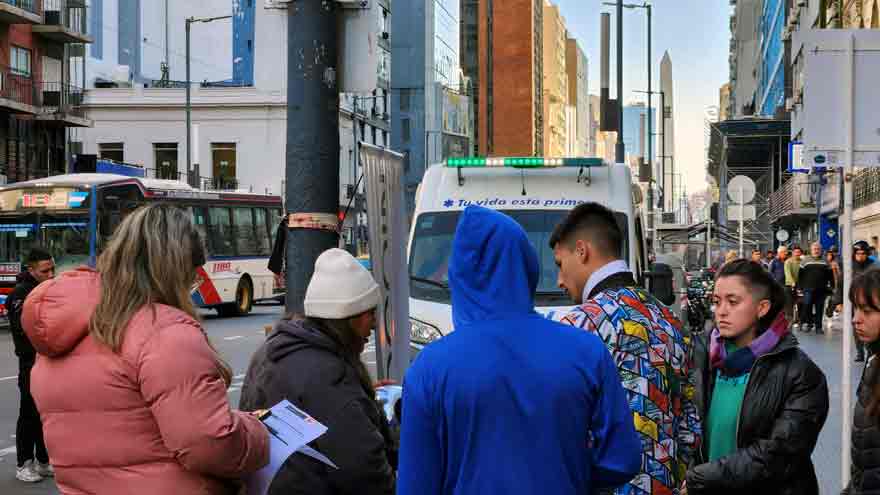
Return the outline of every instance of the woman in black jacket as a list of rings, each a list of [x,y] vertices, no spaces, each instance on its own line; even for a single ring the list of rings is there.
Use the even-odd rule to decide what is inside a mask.
[[[375,309],[379,302],[379,288],[369,273],[346,251],[331,248],[318,258],[304,301],[305,316],[288,317],[280,323],[252,358],[243,387],[240,405],[242,410],[267,409],[286,398],[327,427],[328,431],[309,445],[330,459],[340,469],[335,469],[298,451],[288,459],[270,486],[269,495],[393,495],[395,486],[396,452],[387,421],[376,399],[369,375],[360,356],[375,324]]]
[[[815,470],[810,458],[828,413],[829,399],[826,378],[822,372],[799,347],[783,314],[785,296],[783,288],[758,264],[745,260],[737,260],[725,265],[717,275],[713,298],[717,328],[710,335],[709,354],[700,365],[704,378],[702,415],[704,428],[703,462],[688,469],[683,493],[690,495],[716,495],[748,493],[752,495],[818,495],[819,491]]]
[[[877,358],[877,352],[880,348],[880,270],[866,270],[861,277],[854,278],[850,289],[849,296],[854,308],[853,325],[856,338],[868,347],[870,355],[858,388],[852,427],[852,455],[851,480],[847,491],[848,495],[873,495],[880,494],[880,362]]]

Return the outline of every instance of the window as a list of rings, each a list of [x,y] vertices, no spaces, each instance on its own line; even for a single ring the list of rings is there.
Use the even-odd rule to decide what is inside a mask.
[[[124,143],[98,143],[99,151],[99,158],[113,160],[119,162],[124,162]]]
[[[402,130],[401,135],[404,143],[411,141],[411,136],[410,119],[406,118],[401,119]]]
[[[193,207],[192,210],[193,221],[194,225],[201,235],[202,242],[204,243],[208,253],[213,253],[209,242],[208,231],[208,220],[206,210],[204,207]]]
[[[27,49],[15,46],[11,46],[10,61],[12,72],[19,75],[27,76],[31,76],[31,51]]]
[[[282,219],[282,213],[280,209],[270,209],[269,212],[268,225],[270,234],[271,244],[274,247],[279,225]]]
[[[229,209],[222,207],[211,207],[209,212],[208,242],[212,254],[216,256],[235,256],[235,246],[233,242],[233,232]]]
[[[154,143],[155,173],[156,178],[164,179],[179,180],[178,169],[178,156],[177,143]]]
[[[252,209],[244,207],[238,207],[232,209],[235,235],[236,253],[243,256],[258,254],[258,235],[255,230]]]
[[[270,255],[272,249],[271,234],[274,226],[269,223],[266,210],[262,208],[254,208],[254,219],[255,237],[259,256],[260,255]]]
[[[212,143],[213,176],[215,179],[217,188],[222,189],[235,185],[236,179],[236,143]]]

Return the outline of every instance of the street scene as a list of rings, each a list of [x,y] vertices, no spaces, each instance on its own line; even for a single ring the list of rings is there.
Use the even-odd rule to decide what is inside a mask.
[[[737,491],[763,495],[858,495],[880,491],[880,427],[880,215],[880,137],[873,111],[880,103],[880,0],[185,0],[0,0],[0,494],[165,493],[422,495],[533,494],[707,495]]]

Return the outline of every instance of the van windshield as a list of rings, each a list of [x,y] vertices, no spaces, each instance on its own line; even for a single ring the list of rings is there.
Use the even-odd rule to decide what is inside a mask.
[[[410,272],[410,293],[413,298],[435,302],[450,303],[447,269],[454,235],[461,211],[449,212],[423,213],[417,217],[410,254],[409,266]],[[540,267],[535,303],[537,307],[564,306],[571,303],[569,297],[557,284],[558,270],[555,263],[553,250],[547,244],[555,226],[568,214],[567,210],[507,210],[502,212],[512,218],[522,226],[538,256]],[[626,232],[626,216],[617,212],[618,220]],[[625,245],[624,254],[628,251]]]

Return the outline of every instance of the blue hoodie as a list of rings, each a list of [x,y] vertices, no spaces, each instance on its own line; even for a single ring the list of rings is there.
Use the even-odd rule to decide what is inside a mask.
[[[594,335],[545,319],[534,311],[533,296],[539,276],[538,258],[522,228],[508,216],[479,207],[468,207],[460,218],[453,244],[449,272],[455,331],[422,351],[404,380],[398,495],[458,495],[519,494],[588,495],[602,488],[621,486],[639,472],[641,447],[616,367],[602,341]]]

